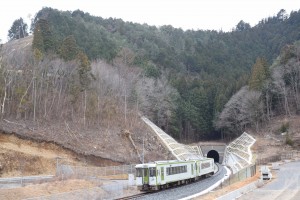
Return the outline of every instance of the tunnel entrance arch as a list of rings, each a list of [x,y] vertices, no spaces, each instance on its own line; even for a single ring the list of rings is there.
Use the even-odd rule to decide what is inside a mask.
[[[219,153],[215,150],[211,150],[207,153],[207,157],[209,158],[213,158],[214,160],[214,162],[218,162],[219,163],[220,162],[220,158]]]

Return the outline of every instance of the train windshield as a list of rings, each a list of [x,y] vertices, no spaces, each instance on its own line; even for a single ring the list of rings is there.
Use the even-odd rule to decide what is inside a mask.
[[[149,169],[150,177],[155,177],[156,175],[156,168],[154,167],[150,167]]]
[[[143,177],[143,169],[141,168],[136,168],[136,177]]]
[[[148,168],[136,168],[136,177],[143,177],[148,176]],[[156,175],[156,168],[154,167],[150,167],[149,170],[149,176],[151,177],[155,177]]]

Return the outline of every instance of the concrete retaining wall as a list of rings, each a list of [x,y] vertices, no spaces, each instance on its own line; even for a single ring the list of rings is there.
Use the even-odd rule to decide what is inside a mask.
[[[258,183],[259,185],[258,181],[256,181],[243,187],[233,191],[225,195],[218,198],[216,199],[219,200],[230,200],[235,199],[241,196],[246,193],[251,191],[257,188]]]

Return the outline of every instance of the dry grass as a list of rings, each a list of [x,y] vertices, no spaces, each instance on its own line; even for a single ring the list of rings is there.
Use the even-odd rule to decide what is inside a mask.
[[[64,181],[57,181],[49,183],[45,183],[36,185],[31,185],[20,188],[8,189],[0,189],[0,199],[3,200],[16,200],[34,197],[44,196],[56,194],[66,192],[70,192],[75,190],[91,188],[97,186],[93,183],[85,180],[68,180]]]
[[[128,174],[120,174],[116,175],[104,176],[99,177],[103,179],[116,180],[128,180]]]

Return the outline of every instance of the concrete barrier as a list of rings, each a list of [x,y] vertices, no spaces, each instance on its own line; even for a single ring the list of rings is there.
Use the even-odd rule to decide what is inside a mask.
[[[258,181],[256,181],[252,183],[240,188],[229,193],[227,193],[227,194],[217,198],[217,200],[230,200],[235,199],[241,196],[246,193],[251,191],[257,188]]]

